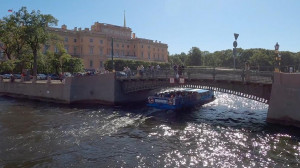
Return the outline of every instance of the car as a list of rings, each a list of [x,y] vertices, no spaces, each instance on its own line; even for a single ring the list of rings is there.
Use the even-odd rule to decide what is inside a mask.
[[[72,74],[69,72],[64,72],[64,76],[67,77],[72,77]]]
[[[56,74],[51,74],[47,75],[50,76],[52,80],[59,80],[59,76]]]
[[[2,75],[3,79],[10,79],[12,75],[10,74],[4,74]]]
[[[83,76],[87,75],[83,72],[77,72],[72,75],[76,76]]]
[[[47,75],[43,74],[37,74],[37,79],[40,80],[46,80],[47,79]]]
[[[21,74],[13,74],[14,78],[17,79],[21,79]]]
[[[127,76],[127,74],[125,72],[121,71],[117,71],[116,74],[117,77],[122,77],[126,78]]]

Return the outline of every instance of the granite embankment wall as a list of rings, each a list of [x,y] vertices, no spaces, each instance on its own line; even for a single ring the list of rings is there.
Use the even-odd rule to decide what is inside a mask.
[[[93,103],[106,104],[110,105],[111,104],[115,104],[116,100],[115,93],[116,82],[114,73],[107,73],[109,74],[105,74],[93,76],[85,76],[69,78],[71,79],[70,84],[70,99],[71,103]]]
[[[53,81],[50,83],[46,83],[46,81],[39,81],[35,83],[29,82],[17,82],[0,81],[0,94],[15,97],[34,99],[68,104],[71,103],[90,103],[111,104],[115,104],[116,100],[115,99],[115,85],[114,74],[110,73],[106,74],[94,76],[90,76],[74,77],[66,78],[64,82],[62,83],[58,81]]]
[[[45,81],[39,81],[35,83],[29,82],[10,82],[7,80],[4,81],[0,80],[0,95],[4,95],[12,97],[16,97],[32,99],[68,104],[75,103],[105,104],[107,105],[124,104],[130,103],[145,102],[148,96],[154,92],[152,91],[144,91],[128,94],[124,94],[122,88],[122,82],[115,79],[115,73],[110,73],[106,74],[91,76],[86,76],[74,77],[66,78],[64,82],[56,81],[52,81],[50,84]]]
[[[300,74],[290,74],[278,73],[274,73],[274,82],[272,86],[271,96],[267,117],[267,121],[271,123],[276,123],[280,124],[296,126],[300,127]]]
[[[50,84],[43,82],[44,83],[37,82],[39,83],[23,82],[8,82],[0,81],[0,94],[12,97],[26,98],[39,100],[46,101],[64,103],[70,103],[70,80],[66,80],[65,84],[61,83],[50,83]]]

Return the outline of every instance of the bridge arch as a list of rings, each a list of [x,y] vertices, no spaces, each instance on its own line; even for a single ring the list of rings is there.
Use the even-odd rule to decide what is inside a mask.
[[[267,104],[269,103],[269,100],[262,97],[261,97],[254,95],[249,94],[238,91],[231,90],[218,87],[207,86],[203,85],[199,85],[195,84],[197,85],[180,85],[177,87],[185,88],[189,88],[204,89],[211,90],[224,93],[230,94],[246,98],[260,102]]]
[[[250,82],[234,81],[222,80],[204,79],[200,79],[186,80],[184,84],[181,84],[177,82],[173,83],[170,83],[169,80],[163,79],[128,79],[124,80],[120,80],[122,88],[123,93],[128,94],[126,93],[131,93],[141,91],[159,89],[176,87],[189,88],[209,89],[210,90],[231,94],[246,98],[267,104],[269,104],[270,97],[272,86],[272,84],[265,84]]]

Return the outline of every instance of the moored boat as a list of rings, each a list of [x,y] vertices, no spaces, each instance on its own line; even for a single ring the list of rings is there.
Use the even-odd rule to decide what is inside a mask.
[[[214,92],[210,90],[199,89],[187,88],[179,88],[181,89],[176,89],[158,93],[153,96],[149,96],[147,106],[148,106],[160,109],[168,109],[175,110],[185,108],[189,108],[198,105],[202,105],[211,101],[214,99]]]

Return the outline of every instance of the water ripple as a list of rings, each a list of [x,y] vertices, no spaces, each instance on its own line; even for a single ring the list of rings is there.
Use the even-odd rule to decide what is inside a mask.
[[[0,98],[0,167],[138,167],[300,167],[300,133],[297,128],[289,127],[283,127],[266,123],[267,105],[240,97],[216,92],[216,100],[203,106],[192,109],[177,112],[156,110],[143,106],[127,108],[120,107],[88,106],[83,107],[77,106],[62,106],[44,103],[26,102],[12,99]]]

